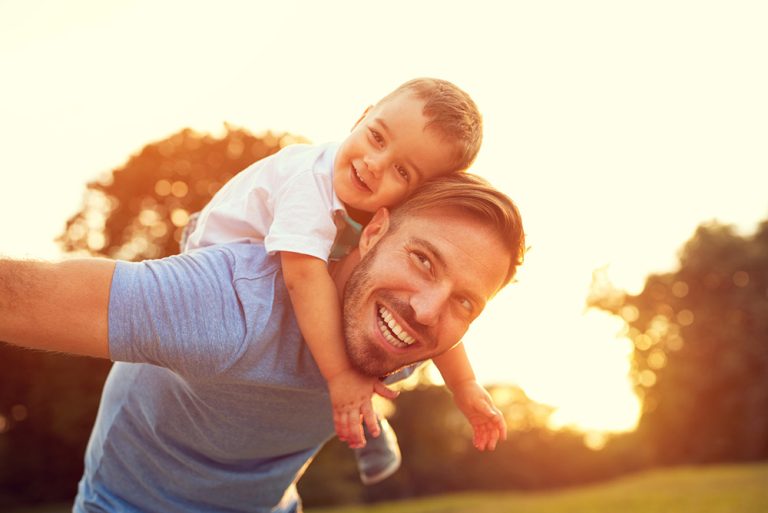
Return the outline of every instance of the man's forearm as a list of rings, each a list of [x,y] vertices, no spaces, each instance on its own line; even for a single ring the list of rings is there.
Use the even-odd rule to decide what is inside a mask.
[[[0,341],[29,348],[108,358],[108,329],[107,320],[110,285],[115,263],[109,260],[97,259],[83,259],[54,263],[19,260],[0,259]]]

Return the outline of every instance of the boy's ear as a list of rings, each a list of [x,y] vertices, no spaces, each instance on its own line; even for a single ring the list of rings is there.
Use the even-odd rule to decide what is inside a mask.
[[[381,206],[375,213],[369,222],[362,230],[359,243],[359,250],[361,257],[363,256],[382,239],[389,229],[390,225],[390,211],[386,208]]]
[[[355,123],[352,128],[353,131],[358,125],[359,125],[362,120],[366,117],[373,107],[373,105],[369,105],[365,110],[361,116]]]

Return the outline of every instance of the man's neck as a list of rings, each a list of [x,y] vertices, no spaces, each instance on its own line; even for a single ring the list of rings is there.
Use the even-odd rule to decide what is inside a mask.
[[[340,301],[343,301],[344,292],[346,284],[354,269],[360,261],[359,250],[356,248],[339,260],[329,263],[328,270],[336,286]]]

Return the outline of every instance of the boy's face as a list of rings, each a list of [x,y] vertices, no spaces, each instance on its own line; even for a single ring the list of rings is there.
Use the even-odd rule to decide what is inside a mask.
[[[340,200],[348,207],[374,213],[378,208],[394,206],[407,197],[419,184],[453,170],[455,148],[447,142],[433,129],[424,129],[428,120],[422,113],[424,102],[411,94],[404,93],[369,109],[357,123],[350,134],[342,143],[335,158],[333,182],[334,189]]]

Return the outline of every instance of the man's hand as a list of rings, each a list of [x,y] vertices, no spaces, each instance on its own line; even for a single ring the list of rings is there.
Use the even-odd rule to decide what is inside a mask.
[[[353,370],[349,369],[341,372],[332,377],[328,383],[333,409],[335,430],[340,440],[346,442],[350,448],[361,448],[366,444],[361,422],[365,422],[369,432],[374,436],[379,436],[379,430],[376,413],[374,412],[371,400],[373,394],[377,393],[385,398],[394,399],[399,393],[389,389],[377,378],[365,376]]]
[[[468,380],[454,387],[452,391],[455,403],[469,421],[473,429],[473,444],[479,451],[494,450],[499,440],[506,440],[507,434],[506,423],[502,414],[495,406],[489,393],[474,380]]]

